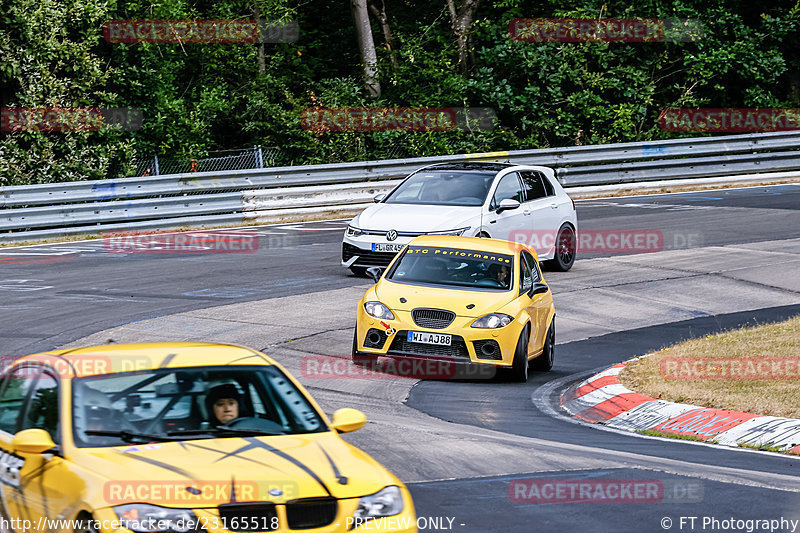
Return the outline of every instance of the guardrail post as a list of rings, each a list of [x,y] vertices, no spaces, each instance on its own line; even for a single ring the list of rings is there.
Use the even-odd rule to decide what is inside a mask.
[[[157,154],[155,155],[154,156],[154,175],[160,175],[158,158]]]
[[[257,168],[264,168],[263,161],[263,156],[262,149],[261,145],[254,146],[255,151]]]

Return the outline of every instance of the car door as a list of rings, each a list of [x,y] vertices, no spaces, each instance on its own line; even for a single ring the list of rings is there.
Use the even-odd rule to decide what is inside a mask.
[[[532,219],[529,223],[533,229],[532,238],[526,243],[535,248],[539,256],[551,257],[553,253],[557,234],[561,224],[562,212],[559,199],[555,194],[554,188],[547,178],[541,173],[536,171],[524,171],[520,173],[524,189],[524,206],[529,212]]]
[[[530,298],[530,302],[527,308],[533,322],[532,333],[529,345],[529,354],[536,354],[542,351],[546,333],[549,325],[547,321],[552,303],[552,291],[547,292],[537,294]],[[527,286],[526,291],[530,289],[532,285],[542,281],[542,277],[536,260],[531,254],[524,250],[520,252],[521,264],[521,269],[523,278],[520,287]]]
[[[513,172],[503,176],[496,185],[489,208],[486,220],[489,233],[492,238],[508,240],[514,230],[526,227],[526,215],[522,205],[517,209],[506,210],[501,213],[496,212],[500,203],[503,199],[514,199],[522,204],[523,194],[521,183],[517,173]]]
[[[30,520],[32,515],[22,490],[22,472],[31,465],[26,464],[26,458],[14,452],[11,444],[14,436],[18,430],[24,405],[38,377],[33,375],[30,368],[22,368],[18,367],[5,374],[0,385],[0,483],[0,510],[1,518],[7,520]]]

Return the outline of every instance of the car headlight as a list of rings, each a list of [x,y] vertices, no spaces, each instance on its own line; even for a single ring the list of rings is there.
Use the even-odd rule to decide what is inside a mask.
[[[346,231],[346,236],[351,237],[358,237],[362,235],[363,234],[362,230],[354,226],[348,225]]]
[[[481,328],[492,329],[505,327],[513,321],[513,317],[500,313],[494,313],[483,316],[477,320],[470,326],[474,328]]]
[[[471,227],[465,227],[463,228],[443,231],[431,232],[427,233],[430,235],[455,236],[460,236]]]
[[[164,531],[172,531],[178,533],[183,533],[195,529],[197,519],[194,513],[188,509],[175,509],[146,504],[126,504],[112,508],[122,522],[122,526],[139,533],[152,533]]]
[[[362,497],[359,501],[359,505],[357,509],[354,513],[355,523],[362,522],[366,520],[382,517],[392,516],[401,513],[404,508],[404,504],[401,491],[398,486],[389,486],[374,494]]]
[[[396,318],[391,311],[384,304],[374,301],[364,303],[365,312],[371,316],[375,318],[382,319],[394,320]]]

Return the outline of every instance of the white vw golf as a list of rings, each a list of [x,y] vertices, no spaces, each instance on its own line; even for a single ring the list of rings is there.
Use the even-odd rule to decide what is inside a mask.
[[[502,163],[463,162],[438,164],[422,168],[411,174],[388,194],[375,196],[376,205],[369,207],[350,221],[344,236],[342,250],[342,265],[349,268],[357,275],[364,275],[367,267],[388,265],[398,251],[414,237],[426,234],[488,237],[525,243],[537,250],[540,259],[551,269],[565,271],[570,269],[575,259],[577,223],[576,207],[556,178],[552,169],[539,166],[524,166]]]

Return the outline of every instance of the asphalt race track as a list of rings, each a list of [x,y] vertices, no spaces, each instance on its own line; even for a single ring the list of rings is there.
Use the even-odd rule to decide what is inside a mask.
[[[800,520],[800,457],[611,432],[573,422],[557,408],[557,393],[589,372],[684,339],[747,324],[777,320],[800,313],[800,184],[641,197],[577,201],[580,230],[661,232],[661,245],[655,253],[620,254],[597,251],[581,255],[571,273],[544,273],[554,292],[558,317],[556,363],[550,374],[532,374],[528,383],[423,381],[395,378],[320,377],[304,374],[302,360],[310,354],[339,355],[349,354],[355,302],[370,284],[339,267],[342,221],[246,228],[261,235],[258,253],[186,255],[108,253],[102,240],[0,249],[0,293],[2,354],[15,355],[92,343],[162,340],[205,340],[241,343],[265,350],[298,377],[329,413],[340,407],[353,406],[368,413],[368,426],[344,438],[363,448],[410,485],[422,530],[530,532],[571,531],[600,532],[733,531],[724,520]],[[560,501],[550,503],[514,501],[513,489],[523,481],[590,480],[613,484],[659,482],[664,490],[663,501],[615,503]]]

